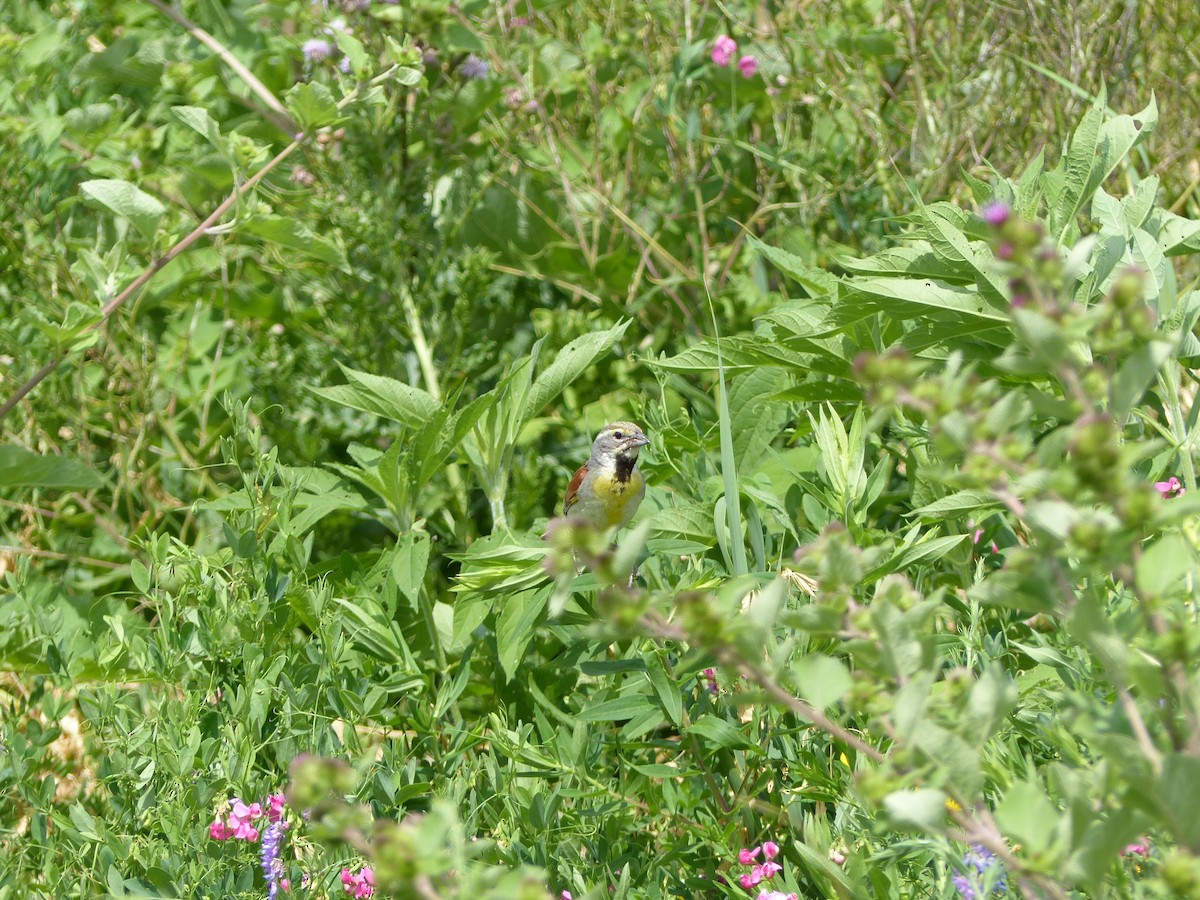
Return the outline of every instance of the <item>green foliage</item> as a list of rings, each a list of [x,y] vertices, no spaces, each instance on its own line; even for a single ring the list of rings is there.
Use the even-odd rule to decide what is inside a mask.
[[[10,3],[0,62],[2,373],[0,667],[0,896],[263,896],[260,843],[212,836],[234,799],[289,796],[282,873],[317,896],[345,896],[340,874],[371,866],[380,896],[744,897],[739,851],[777,841],[779,871],[757,886],[807,896],[955,896],[955,877],[1029,896],[1195,896],[1200,879],[1200,733],[1194,382],[1200,241],[1186,92],[1168,76],[1188,28],[1156,28],[1139,7],[1118,23],[1091,1],[1008,17],[949,6],[859,3],[680,9],[676,3],[536,5],[528,11],[473,3]],[[640,460],[651,484],[640,516],[617,541],[551,519],[597,428],[635,418],[653,439]],[[711,57],[721,33],[758,63],[750,79]],[[1048,133],[1010,98],[1036,91],[1056,123]],[[1115,114],[1096,73],[1123,71],[1111,104],[1141,112]],[[979,872],[962,855],[974,843],[999,859]]]

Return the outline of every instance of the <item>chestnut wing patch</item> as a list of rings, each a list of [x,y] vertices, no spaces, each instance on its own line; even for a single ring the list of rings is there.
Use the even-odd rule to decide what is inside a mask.
[[[569,484],[565,495],[563,507],[563,515],[567,514],[573,505],[577,502],[579,489],[582,484],[587,473],[587,465],[585,464],[576,471]]]

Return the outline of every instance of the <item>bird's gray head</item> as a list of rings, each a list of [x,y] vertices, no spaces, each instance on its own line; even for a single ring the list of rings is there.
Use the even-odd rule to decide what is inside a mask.
[[[641,447],[648,445],[650,441],[638,426],[628,421],[618,421],[605,426],[596,437],[592,449],[592,456],[598,460],[615,460],[619,458],[627,460],[636,460]]]

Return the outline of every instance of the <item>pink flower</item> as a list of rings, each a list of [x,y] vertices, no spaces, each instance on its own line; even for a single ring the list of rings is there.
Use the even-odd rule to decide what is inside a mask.
[[[757,868],[755,873],[750,873],[744,874],[739,877],[739,882],[743,888],[749,889],[757,885],[761,881],[761,877],[756,878]]]
[[[738,852],[738,862],[743,865],[752,865],[761,848],[756,846],[752,849],[748,849],[744,848]]]
[[[740,58],[737,64],[737,68],[743,77],[748,79],[753,77],[756,74],[758,67],[757,59],[751,55],[747,55]]]
[[[1171,476],[1167,481],[1156,482],[1154,486],[1164,499],[1172,498],[1183,494],[1187,491],[1175,476]]]
[[[995,227],[999,227],[1005,224],[1008,220],[1011,214],[1011,210],[1005,202],[1001,200],[993,200],[987,204],[981,209],[980,214],[981,218],[989,225]]]
[[[757,895],[756,900],[798,900],[797,895],[793,893],[786,894],[781,891],[773,891],[763,890]]]
[[[563,890],[560,896],[560,900],[573,900],[573,897],[570,891]]]
[[[836,866],[842,866],[846,860],[846,855],[838,850],[831,849],[829,852],[829,858]]]
[[[369,866],[364,868],[357,874],[351,873],[348,868],[343,868],[340,875],[344,891],[355,898],[370,898],[374,892],[375,882],[373,870]]]
[[[210,825],[209,832],[212,839],[219,841],[223,841],[232,836],[232,833],[222,821],[218,818],[213,821]]]
[[[268,796],[268,801],[267,816],[270,822],[277,822],[282,818],[286,800],[285,795],[281,794],[273,794]]]
[[[711,56],[713,63],[720,67],[724,67],[728,65],[737,49],[737,45],[735,41],[727,35],[722,34],[715,40]]]
[[[761,845],[766,859],[771,860],[778,856],[780,848],[774,841],[768,841]]]
[[[1149,857],[1149,847],[1147,843],[1143,842],[1139,842],[1126,845],[1122,852],[1122,856],[1133,856],[1133,855],[1145,857]]]

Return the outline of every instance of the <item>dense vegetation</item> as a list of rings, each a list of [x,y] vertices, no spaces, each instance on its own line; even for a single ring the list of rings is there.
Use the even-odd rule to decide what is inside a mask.
[[[0,23],[0,296],[7,326],[0,331],[0,899],[29,896],[762,897],[1200,897],[1200,621],[1197,616],[1196,363],[1200,358],[1200,109],[1194,4],[832,2],[815,4],[324,2],[7,1]],[[647,500],[619,540],[550,522],[597,429],[620,418],[646,429]]]

